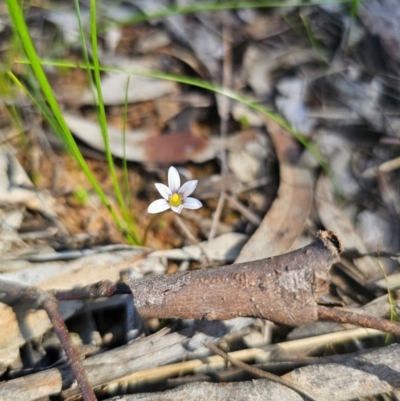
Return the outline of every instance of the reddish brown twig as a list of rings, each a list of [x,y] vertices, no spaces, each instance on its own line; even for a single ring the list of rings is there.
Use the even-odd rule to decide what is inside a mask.
[[[223,351],[214,344],[209,341],[205,341],[205,346],[208,347],[211,351],[220,356],[234,365],[243,369],[257,377],[264,378],[285,386],[292,389],[302,395],[314,401],[326,401],[321,398],[319,398],[305,390],[292,381],[282,378],[276,375],[249,365],[248,364],[233,357]]]
[[[46,311],[53,325],[55,332],[60,340],[68,361],[76,379],[84,400],[87,401],[96,401],[97,399],[91,386],[79,354],[72,342],[67,328],[58,310],[57,300],[52,293],[48,292],[49,293],[42,292],[43,296],[42,306]]]
[[[400,336],[400,325],[398,322],[390,321],[386,319],[371,316],[360,313],[360,310],[354,310],[336,307],[332,308],[324,307],[320,306],[318,309],[318,316],[319,320],[343,323],[344,324],[351,324],[357,326],[376,329],[385,332],[391,333],[397,336]]]
[[[128,284],[124,283],[114,283],[109,280],[104,280],[84,287],[63,291],[55,291],[54,295],[57,300],[72,300],[95,299],[103,297],[109,297],[114,295],[131,294],[132,296],[132,290]]]

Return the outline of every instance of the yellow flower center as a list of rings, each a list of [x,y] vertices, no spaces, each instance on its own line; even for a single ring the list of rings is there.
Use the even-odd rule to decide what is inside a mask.
[[[182,203],[182,196],[180,194],[174,193],[169,198],[169,204],[172,206],[177,207],[181,205]]]

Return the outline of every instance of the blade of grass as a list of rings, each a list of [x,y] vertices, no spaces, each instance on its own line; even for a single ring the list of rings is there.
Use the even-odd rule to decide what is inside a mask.
[[[315,53],[319,59],[320,63],[321,63],[327,66],[328,62],[325,57],[322,53],[320,49],[320,46],[312,31],[310,22],[309,21],[308,17],[300,12],[299,15],[302,22],[308,38],[311,45]]]
[[[280,1],[235,1],[213,2],[199,2],[186,6],[169,7],[162,10],[147,14],[142,14],[128,19],[122,22],[121,25],[133,24],[141,22],[147,22],[154,19],[158,19],[180,14],[188,14],[202,12],[207,12],[227,10],[233,10],[247,8],[263,8],[286,7],[293,7],[310,6],[334,4],[341,4],[358,2],[361,0],[335,0],[333,1],[321,0],[297,2],[284,2]]]
[[[115,169],[113,158],[110,147],[109,140],[107,123],[105,110],[102,91],[101,82],[100,67],[98,50],[97,35],[96,0],[90,0],[90,25],[91,27],[90,31],[92,50],[93,61],[94,83],[96,89],[98,112],[98,118],[103,138],[105,148],[105,152],[109,170],[113,184],[114,192],[126,223],[130,220],[132,224],[134,219],[131,219],[125,204],[119,184]],[[140,243],[140,239],[135,228],[131,233],[135,243]]]
[[[30,36],[22,10],[16,0],[6,0],[7,6],[14,30],[18,36],[23,49],[30,64],[35,77],[54,117],[54,121],[58,124],[61,131],[65,138],[69,148],[83,171],[103,203],[107,208],[111,214],[119,229],[129,236],[127,226],[113,207],[90,170],[79,149],[66,123],[45,73]],[[132,242],[139,243],[134,241],[134,238],[131,238]]]
[[[40,98],[32,94],[20,80],[10,71],[8,71],[8,75],[11,81],[26,94],[26,95],[36,107],[39,110],[46,121],[51,127],[57,135],[60,128],[56,121],[52,115],[44,102],[37,100]]]
[[[109,148],[107,121],[104,120],[105,115],[104,104],[103,102],[99,103],[102,98],[102,93],[99,94],[99,88],[96,79],[92,77],[89,58],[86,42],[86,39],[84,31],[80,9],[79,0],[74,0],[75,4],[75,10],[78,20],[82,47],[82,51],[88,77],[88,80],[93,96],[94,103],[98,106],[98,117],[102,131],[103,139],[106,149]],[[129,230],[134,237],[134,242],[138,244],[138,239],[136,223],[133,215],[129,213],[125,201],[122,196],[118,198],[119,191],[120,193],[118,181],[116,177],[111,151],[106,151],[106,155],[112,178],[114,187],[119,190],[116,194],[125,222],[127,225]],[[92,43],[94,39],[96,45],[93,51],[93,56],[95,59],[95,50],[97,52],[97,33],[94,38],[92,36]],[[103,107],[103,114],[101,111],[101,107]],[[130,204],[129,209],[133,210]],[[96,20],[96,16],[94,14],[94,20]],[[101,89],[101,82],[100,84],[100,91]],[[110,166],[110,160],[111,162],[111,169]]]
[[[354,19],[357,15],[359,6],[362,1],[363,0],[351,0],[351,18]]]
[[[128,76],[125,93],[124,107],[123,114],[123,157],[122,161],[123,167],[123,172],[125,188],[125,194],[126,200],[128,204],[129,209],[132,210],[131,200],[130,196],[129,181],[128,167],[126,153],[126,132],[127,122],[128,100],[128,95],[130,80],[130,76]]]
[[[75,12],[77,16],[78,23],[80,35],[80,43],[82,47],[82,52],[84,61],[87,67],[86,71],[87,73],[88,83],[92,92],[94,100],[96,101],[96,97],[94,85],[92,76],[91,74],[90,63],[87,49],[85,33],[84,32],[81,13],[80,10],[79,0],[74,0],[75,8]]]

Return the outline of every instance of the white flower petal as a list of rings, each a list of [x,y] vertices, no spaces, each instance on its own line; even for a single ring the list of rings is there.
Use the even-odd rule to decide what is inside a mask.
[[[197,180],[192,180],[188,181],[181,186],[178,192],[178,193],[182,195],[183,199],[184,199],[194,192],[193,191],[197,188],[196,187],[198,182]]]
[[[171,190],[165,185],[161,183],[155,183],[155,185],[157,189],[160,194],[164,199],[168,200],[169,198],[172,194]]]
[[[179,214],[182,212],[184,206],[182,205],[181,205],[177,207],[173,206],[171,206],[171,209],[175,212]]]
[[[198,209],[202,207],[203,206],[201,202],[198,200],[194,198],[189,197],[183,200],[183,207],[189,209]]]
[[[168,175],[168,186],[172,193],[176,193],[179,190],[180,186],[180,177],[178,172],[176,168],[172,166],[169,168]]]
[[[170,208],[170,206],[168,202],[164,199],[158,199],[150,204],[148,208],[148,213],[152,213],[153,214],[162,212]]]

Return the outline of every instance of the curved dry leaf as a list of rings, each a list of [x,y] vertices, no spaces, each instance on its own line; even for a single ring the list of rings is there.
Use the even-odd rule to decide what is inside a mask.
[[[129,76],[125,73],[110,73],[105,74],[101,81],[101,85],[103,97],[103,101],[105,105],[120,105],[124,104],[126,95],[129,103],[141,102],[156,99],[168,95],[176,94],[180,93],[179,86],[176,82],[158,79],[149,77],[134,75]],[[162,71],[161,58],[147,57],[128,59],[121,57],[114,57],[102,56],[102,63],[106,65],[111,65],[123,70],[130,71]],[[95,104],[93,94],[91,90],[86,90],[78,101],[79,104]]]
[[[108,130],[110,147],[112,155],[118,157],[123,158],[126,151],[126,160],[131,161],[149,163],[167,164],[182,163],[189,161],[202,162],[212,159],[218,150],[211,141],[188,133],[180,134],[157,135],[140,129],[126,132],[126,147],[124,152],[123,136],[121,130],[109,126]],[[100,127],[97,123],[89,121],[81,117],[65,113],[64,117],[70,129],[78,138],[99,151],[104,151],[104,145]]]
[[[275,147],[280,166],[280,184],[277,197],[257,230],[243,248],[236,262],[242,262],[264,258],[280,254],[289,251],[297,237],[301,234],[312,204],[313,196],[313,178],[311,172],[307,169],[296,165],[300,147],[290,134],[270,119],[266,119],[266,124]]]
[[[244,79],[252,89],[257,96],[257,97],[262,98],[272,90],[273,84],[271,74],[275,69],[296,66],[313,61],[317,59],[316,52],[302,48],[292,48],[289,50],[271,52],[264,49],[257,45],[248,46],[244,55],[243,64],[243,71]]]
[[[223,142],[218,138],[207,139],[187,133],[176,133],[161,135],[141,129],[126,131],[126,138],[125,153],[124,150],[123,135],[121,130],[112,127],[108,127],[108,135],[111,152],[114,157],[124,158],[126,151],[126,160],[131,161],[145,163],[151,163],[168,165],[185,163],[189,161],[200,163],[213,159],[222,148],[235,149],[238,147],[246,147],[246,144],[256,140],[260,140],[259,134],[253,131],[245,131],[231,136],[227,141]],[[64,117],[67,124],[75,136],[95,149],[99,151],[104,151],[105,149],[99,123],[90,121],[82,117],[71,114],[64,113]]]
[[[143,77],[131,75],[130,79],[126,74],[110,73],[105,77],[103,78],[101,84],[103,95],[103,100],[105,105],[121,105],[125,103],[125,95],[127,90],[127,94],[128,103],[142,102],[156,99],[164,96],[178,93],[179,89],[176,83],[171,81],[156,79],[147,77]],[[93,96],[91,92],[85,92],[78,103],[83,104],[94,104]],[[127,89],[128,80],[129,78],[129,84]]]

